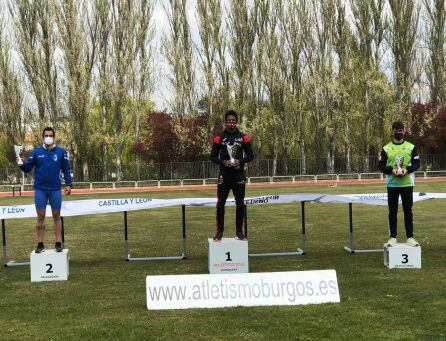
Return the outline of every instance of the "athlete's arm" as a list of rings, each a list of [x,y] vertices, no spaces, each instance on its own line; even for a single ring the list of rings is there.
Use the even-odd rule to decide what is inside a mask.
[[[406,168],[408,173],[411,173],[417,171],[420,167],[421,161],[420,163],[420,158],[417,151],[415,146],[412,151],[411,160],[411,164]]]
[[[212,148],[211,152],[210,159],[213,163],[218,164],[218,165],[223,164],[223,160],[221,160],[219,155],[221,144],[221,138],[220,136],[216,136],[213,141]]]
[[[386,153],[383,148],[380,155],[378,167],[381,172],[385,174],[392,174],[392,172],[393,168],[391,166],[387,166],[387,162],[388,158]]]
[[[19,166],[22,171],[26,173],[28,173],[32,170],[35,165],[35,150],[33,150],[28,158],[23,164],[24,165]]]
[[[254,158],[253,149],[252,151],[252,146],[250,138],[246,135],[244,135],[243,140],[243,144],[244,156],[240,162],[242,165],[246,163],[251,162]]]
[[[64,150],[62,162],[62,166],[61,168],[64,175],[65,183],[66,185],[64,190],[65,194],[70,195],[71,193],[72,185],[72,181],[70,165],[68,156],[66,152]]]

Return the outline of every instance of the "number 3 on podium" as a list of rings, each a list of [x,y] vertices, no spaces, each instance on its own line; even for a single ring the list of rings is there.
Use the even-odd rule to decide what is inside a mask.
[[[408,263],[408,254],[402,254],[403,261],[402,259],[401,263],[404,264]]]

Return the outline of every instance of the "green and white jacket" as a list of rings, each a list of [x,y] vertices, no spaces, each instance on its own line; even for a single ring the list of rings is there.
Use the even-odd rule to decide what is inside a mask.
[[[398,144],[394,142],[391,142],[384,146],[381,152],[379,162],[379,170],[386,175],[387,181],[387,187],[409,187],[414,186],[414,172],[420,168],[420,158],[414,145],[407,141],[403,141],[402,143]],[[400,163],[401,168],[406,168],[408,172],[405,176],[395,176],[392,174],[392,170],[397,168],[398,163]]]

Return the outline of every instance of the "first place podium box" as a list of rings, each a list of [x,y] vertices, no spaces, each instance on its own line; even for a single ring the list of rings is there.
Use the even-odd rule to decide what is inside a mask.
[[[395,268],[421,268],[421,247],[419,246],[414,247],[403,243],[399,243],[394,246],[384,246],[384,265],[390,269]]]
[[[31,282],[50,281],[63,281],[68,279],[69,271],[69,260],[68,249],[65,249],[61,252],[57,252],[54,250],[46,250],[41,253],[36,253],[33,251],[30,256],[31,278]]]
[[[212,238],[208,238],[208,242],[209,248],[208,261],[209,273],[212,274],[235,273],[249,273],[248,258],[248,241],[244,241],[234,238],[224,238],[219,242],[214,242]]]

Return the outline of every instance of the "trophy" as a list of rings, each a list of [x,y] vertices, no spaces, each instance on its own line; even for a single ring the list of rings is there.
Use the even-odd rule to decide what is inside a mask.
[[[404,160],[404,157],[402,156],[397,156],[396,158],[397,172],[396,170],[397,175],[401,175],[403,174],[403,170],[402,168]]]
[[[235,162],[235,160],[234,155],[235,157],[237,150],[237,145],[236,143],[232,144],[233,145],[227,144],[227,146],[228,154],[230,158],[230,162],[233,166]]]
[[[23,159],[21,158],[21,154],[24,148],[23,147],[23,146],[14,145],[14,148],[17,159],[17,164],[20,165],[18,166],[23,165]]]

